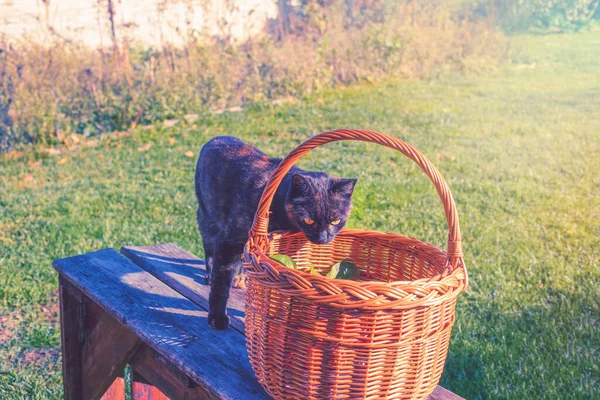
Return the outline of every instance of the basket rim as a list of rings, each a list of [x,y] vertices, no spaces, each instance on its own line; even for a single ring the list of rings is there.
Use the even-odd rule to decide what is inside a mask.
[[[249,239],[244,248],[243,261],[244,268],[249,279],[282,292],[289,296],[301,296],[313,301],[343,308],[358,308],[367,310],[402,309],[439,304],[457,297],[467,287],[467,275],[466,268],[462,259],[454,269],[449,261],[448,253],[434,245],[396,233],[389,233],[370,230],[345,228],[336,236],[371,236],[389,240],[400,239],[438,251],[447,257],[446,267],[443,272],[432,277],[408,281],[394,281],[390,282],[339,280],[288,268],[269,258],[262,249],[266,243],[259,244]],[[284,231],[270,232],[266,239],[268,243],[275,238],[287,235],[303,235],[302,232]]]

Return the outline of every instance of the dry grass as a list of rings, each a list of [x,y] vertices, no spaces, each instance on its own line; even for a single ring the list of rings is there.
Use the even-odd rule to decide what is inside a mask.
[[[375,80],[383,76],[423,77],[449,70],[458,71],[486,69],[495,66],[504,51],[501,42],[491,25],[484,20],[469,17],[439,2],[356,0],[351,11],[343,1],[329,1],[325,7],[306,0],[294,14],[286,35],[282,34],[275,23],[259,38],[253,38],[242,44],[223,39],[189,37],[184,47],[165,46],[161,49],[130,48],[127,42],[121,43],[117,53],[112,49],[93,49],[62,41],[46,46],[24,39],[19,42],[0,41],[0,130],[0,152],[20,143],[58,144],[73,134],[90,136],[107,131],[128,129],[133,125],[151,123],[187,114],[219,109],[288,96],[301,97],[321,88]]]

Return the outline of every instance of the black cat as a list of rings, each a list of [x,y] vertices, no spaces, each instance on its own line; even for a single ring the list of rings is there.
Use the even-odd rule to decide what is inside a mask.
[[[209,298],[209,325],[215,329],[226,329],[229,323],[226,307],[234,274],[240,269],[240,260],[262,192],[270,176],[281,160],[269,157],[254,147],[246,144],[234,137],[222,136],[214,138],[205,144],[201,150],[195,176],[195,188],[198,201],[197,219],[203,242],[211,290]],[[283,180],[277,191],[272,203],[269,230],[287,230],[302,231],[311,242],[321,245],[330,242],[345,224],[351,211],[351,199],[356,179],[336,178],[322,172],[310,172],[293,167]]]

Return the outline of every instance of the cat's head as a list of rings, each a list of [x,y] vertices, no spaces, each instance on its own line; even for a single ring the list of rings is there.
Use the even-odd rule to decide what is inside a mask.
[[[330,242],[345,225],[350,214],[352,206],[351,201],[356,179],[335,178],[324,173],[310,173],[308,174],[296,174],[292,176],[290,187],[286,197],[285,207],[289,221],[301,231],[312,242],[316,244],[325,244]]]

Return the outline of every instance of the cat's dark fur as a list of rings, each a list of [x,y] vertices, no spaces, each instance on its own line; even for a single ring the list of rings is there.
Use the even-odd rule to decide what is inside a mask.
[[[222,136],[210,140],[201,150],[196,169],[195,186],[198,203],[197,219],[202,236],[211,288],[209,299],[209,325],[216,329],[225,329],[230,321],[225,311],[233,276],[239,269],[240,258],[263,190],[270,176],[281,160],[269,157],[254,147],[246,144],[234,137]],[[322,172],[312,172],[293,167],[283,180],[276,193],[271,208],[269,230],[287,230],[302,231],[311,242],[321,244],[329,243],[345,224],[351,209],[351,199],[356,179],[336,178]],[[315,221],[310,225],[304,222],[306,218]],[[341,221],[336,225],[331,225],[331,221]]]

